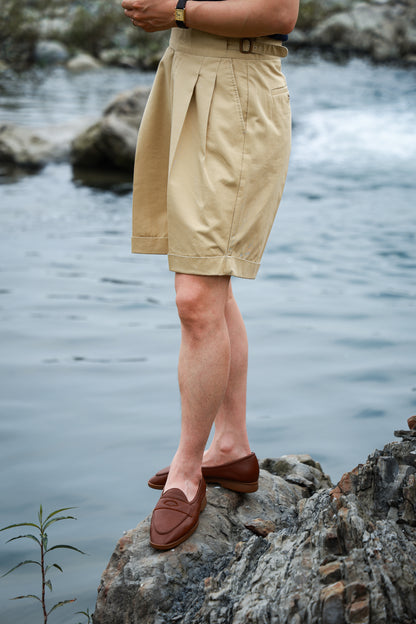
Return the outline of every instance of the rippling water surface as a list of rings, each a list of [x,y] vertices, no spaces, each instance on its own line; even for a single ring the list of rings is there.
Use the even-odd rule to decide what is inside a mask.
[[[0,293],[1,525],[33,519],[40,501],[48,510],[75,504],[78,521],[62,522],[49,532],[51,539],[76,545],[89,553],[86,558],[71,552],[56,560],[64,563],[64,574],[56,580],[55,599],[78,597],[76,606],[63,607],[53,621],[76,624],[80,618],[74,611],[93,607],[99,578],[120,535],[143,519],[152,509],[159,495],[145,486],[149,474],[169,462],[177,441],[180,414],[175,371],[180,334],[173,298],[173,278],[163,257],[130,255],[130,184],[100,189],[87,187],[64,164],[49,166],[36,176],[3,176],[0,191],[1,204]],[[250,343],[248,422],[252,446],[260,457],[307,452],[319,461],[334,481],[393,437],[393,430],[404,426],[407,417],[416,412],[416,244],[416,140],[415,71],[371,66],[357,60],[342,66],[311,58],[305,65],[293,56],[286,64],[294,115],[293,151],[286,190],[257,281],[234,280],[234,288],[247,324]],[[72,125],[96,116],[115,93],[152,80],[152,76],[112,69],[76,77],[57,69],[46,78],[9,85],[0,95],[0,119],[37,127],[56,125],[63,134]],[[0,582],[0,622],[10,624],[39,620],[38,605],[6,600],[17,593],[36,593],[35,571],[26,567]],[[1,571],[34,554],[27,544],[3,544],[0,548]]]

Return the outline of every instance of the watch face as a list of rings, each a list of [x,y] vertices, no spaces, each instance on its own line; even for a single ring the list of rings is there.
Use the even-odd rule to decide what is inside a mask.
[[[184,9],[176,9],[175,12],[175,20],[184,24],[185,22],[185,13]]]

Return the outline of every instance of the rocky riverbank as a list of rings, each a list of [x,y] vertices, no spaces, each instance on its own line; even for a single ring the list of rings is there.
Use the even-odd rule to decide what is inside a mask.
[[[4,0],[0,20],[0,70],[23,69],[34,64],[45,66],[58,63],[65,64],[73,71],[95,69],[101,65],[113,65],[151,69],[155,67],[167,43],[168,32],[148,34],[133,26],[125,17],[120,5],[120,0],[61,0],[28,0],[24,3],[14,0]],[[336,58],[343,58],[359,54],[376,62],[416,63],[416,0],[302,0],[297,27],[290,37],[289,46],[293,49],[322,50]]]
[[[155,552],[148,544],[149,517],[121,538],[102,577],[94,617],[94,624],[206,624],[248,624],[413,624],[416,620],[416,429],[394,432],[401,441],[392,442],[371,454],[366,462],[343,476],[335,488],[316,461],[307,455],[291,455],[262,461],[260,488],[256,494],[243,495],[212,486],[208,487],[208,506],[201,516],[199,528],[189,540],[175,549],[164,553]],[[416,416],[408,421],[411,427],[416,426]]]

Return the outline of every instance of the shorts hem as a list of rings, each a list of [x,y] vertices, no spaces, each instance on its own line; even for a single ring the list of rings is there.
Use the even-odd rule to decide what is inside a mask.
[[[180,256],[173,254],[168,254],[169,269],[174,272],[188,274],[215,276],[228,275],[242,278],[251,279],[255,278],[260,267],[260,263],[230,256],[197,257],[185,256]]]
[[[132,253],[153,254],[168,254],[168,237],[132,237],[131,242],[131,249]]]

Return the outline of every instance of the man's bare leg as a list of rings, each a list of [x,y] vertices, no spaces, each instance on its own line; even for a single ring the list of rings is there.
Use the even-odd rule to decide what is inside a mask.
[[[246,426],[246,400],[248,349],[247,336],[244,322],[237,304],[234,298],[230,281],[229,290],[225,313],[231,348],[230,372],[226,392],[222,403],[215,419],[215,433],[209,449],[205,453],[203,459],[203,466],[215,466],[244,457],[250,453],[250,448]]]
[[[182,489],[189,501],[194,498],[201,478],[201,467],[204,451],[212,425],[226,394],[229,379],[231,354],[230,337],[226,317],[226,309],[229,296],[229,276],[203,276],[175,274],[176,298],[182,333],[178,370],[179,385],[181,397],[182,417],[180,443],[171,465],[165,489],[176,488]]]

